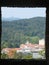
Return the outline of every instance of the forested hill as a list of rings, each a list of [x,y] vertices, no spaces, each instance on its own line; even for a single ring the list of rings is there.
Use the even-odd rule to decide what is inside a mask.
[[[46,18],[44,17],[35,17],[33,18],[25,19],[15,20],[11,21],[13,22],[7,21],[2,21],[2,39],[1,37],[2,41],[2,45],[4,43],[6,43],[6,46],[9,47],[20,47],[18,46],[22,43],[25,43],[26,41],[27,40],[28,40],[33,43],[37,43],[39,39],[45,38],[45,27],[46,23],[45,25],[46,21]],[[7,45],[7,43],[8,43],[8,44]]]

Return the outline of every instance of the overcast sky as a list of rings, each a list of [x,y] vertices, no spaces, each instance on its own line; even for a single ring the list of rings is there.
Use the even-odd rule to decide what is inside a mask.
[[[6,18],[10,17],[23,18],[27,18],[38,17],[36,16],[40,17],[38,16],[42,17],[46,17],[46,8],[36,8],[38,7],[34,8],[28,8],[30,7],[26,8],[22,8],[18,7],[20,8],[16,7],[1,7],[1,11],[2,17]]]

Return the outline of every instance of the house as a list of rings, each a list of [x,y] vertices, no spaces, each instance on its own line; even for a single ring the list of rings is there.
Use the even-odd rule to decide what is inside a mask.
[[[41,40],[39,40],[39,44],[35,44],[29,43],[29,42],[28,40],[25,44],[21,44],[20,47],[21,48],[6,48],[2,49],[1,53],[6,53],[6,54],[10,51],[14,51],[14,50],[18,52],[23,52],[27,51],[25,52],[29,51],[41,48],[43,49],[44,47],[44,43],[43,39]]]
[[[9,52],[9,48],[5,48],[1,50],[2,55],[3,53],[7,54]]]
[[[3,48],[1,51],[2,55],[4,53],[8,55],[10,59],[12,56],[13,56],[15,51],[18,52],[20,52],[21,49],[19,48]]]
[[[9,57],[12,57],[14,55],[14,51],[16,51],[16,53],[22,52],[23,53],[32,53],[30,52],[34,53],[38,53],[38,51],[40,51],[45,48],[44,44],[45,46],[45,42],[43,38],[42,40],[39,40],[39,44],[35,44],[29,43],[29,42],[28,40],[25,44],[21,44],[20,47],[21,48],[3,48],[1,52],[2,53],[8,54]]]
[[[33,44],[28,42],[28,41],[24,44],[21,44],[20,47],[23,51],[21,52],[25,52],[28,53],[32,51],[34,51],[34,50],[39,48],[39,45],[37,44]]]

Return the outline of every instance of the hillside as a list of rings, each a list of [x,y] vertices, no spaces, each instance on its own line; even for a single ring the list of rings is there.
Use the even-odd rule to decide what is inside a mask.
[[[35,17],[33,18],[27,19],[13,20],[12,22],[6,21],[2,21],[2,34],[1,41],[2,39],[1,43],[2,47],[20,47],[18,46],[22,43],[25,43],[27,39],[28,40],[30,41],[28,42],[34,43],[38,43],[38,40],[42,38],[45,38],[45,28],[46,18],[44,17]],[[5,44],[4,45],[4,43],[5,43]]]

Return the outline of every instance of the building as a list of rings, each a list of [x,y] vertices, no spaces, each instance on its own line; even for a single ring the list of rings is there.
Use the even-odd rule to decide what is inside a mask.
[[[21,44],[20,47],[21,48],[6,48],[2,49],[1,53],[5,53],[5,54],[9,53],[10,50],[10,52],[15,50],[17,53],[20,52],[24,53],[25,52],[29,52],[40,49],[43,49],[45,44],[44,39],[40,40],[39,39],[39,44],[35,44],[29,43],[29,42],[28,40],[25,44]]]
[[[39,40],[39,45],[45,45],[45,41],[46,40],[43,39]]]
[[[9,53],[9,48],[5,48],[1,50],[2,55],[4,52],[5,54]]]
[[[11,57],[14,53],[15,50],[17,54],[18,53],[20,52],[25,53],[31,53],[31,52],[35,54],[38,54],[38,52],[45,48],[45,43],[44,39],[40,39],[42,40],[39,40],[39,44],[35,44],[29,43],[29,42],[28,40],[25,44],[21,44],[20,47],[21,48],[3,48],[1,52],[2,53],[8,54],[9,57]]]
[[[43,39],[39,40],[39,48],[45,48],[45,41],[46,40]]]

